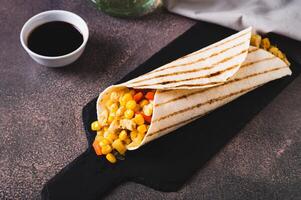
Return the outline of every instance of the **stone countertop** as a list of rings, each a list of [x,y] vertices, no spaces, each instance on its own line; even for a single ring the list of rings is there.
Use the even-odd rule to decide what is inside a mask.
[[[83,106],[96,96],[100,91],[121,78],[193,25],[195,21],[168,13],[164,10],[160,10],[155,13],[140,19],[118,19],[105,15],[98,11],[90,1],[84,0],[66,0],[62,1],[48,0],[33,1],[25,0],[1,1],[0,13],[0,77],[0,199],[39,199],[43,184],[79,155],[87,148],[87,144],[82,124],[81,113]],[[301,168],[300,164],[301,140],[301,76],[291,84],[254,118],[250,122],[240,133],[188,181],[183,188],[176,192],[166,193],[154,190],[145,186],[130,182],[120,185],[109,194],[106,199],[257,199],[296,199],[301,196]],[[40,12],[52,9],[60,9],[67,10],[77,13],[87,21],[90,32],[90,37],[85,52],[79,60],[70,66],[59,69],[53,69],[40,66],[31,59],[22,48],[19,39],[19,34],[22,26],[28,18]]]

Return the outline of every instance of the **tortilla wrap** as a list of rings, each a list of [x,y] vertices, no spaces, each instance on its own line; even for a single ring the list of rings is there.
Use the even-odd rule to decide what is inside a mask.
[[[149,128],[142,142],[138,144],[132,143],[126,147],[129,150],[133,150],[155,139],[173,131],[182,126],[201,117],[217,108],[266,83],[284,76],[291,75],[291,71],[288,64],[279,58],[267,51],[256,47],[250,46],[251,28],[248,28],[214,44],[197,51],[156,69],[144,75],[121,84],[110,86],[99,95],[97,102],[97,116],[99,117],[103,107],[109,96],[112,91],[117,91],[125,87],[137,89],[145,88],[150,89],[156,89],[152,120]]]

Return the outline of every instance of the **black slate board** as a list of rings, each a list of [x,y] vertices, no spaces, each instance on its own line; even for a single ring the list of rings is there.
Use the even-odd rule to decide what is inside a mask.
[[[91,122],[96,120],[96,110],[95,106],[96,98],[86,105],[83,110],[83,120],[88,142],[90,147],[81,155],[63,169],[45,185],[42,191],[42,199],[98,199],[102,197],[117,185],[125,181],[132,181],[143,184],[158,190],[165,191],[177,191],[197,170],[201,170],[203,165],[219,151],[234,136],[263,108],[293,80],[300,74],[301,64],[301,58],[298,54],[301,50],[301,43],[272,33],[267,36],[285,52],[292,63],[291,67],[293,71],[293,75],[270,83],[263,86],[218,109],[204,117],[179,129],[173,133],[158,139],[148,144],[137,150],[127,152],[126,159],[114,165],[110,164],[103,158],[97,157],[91,147],[95,134],[91,132],[90,127]],[[227,28],[203,22],[199,22],[181,36],[154,55],[148,60],[117,83],[122,82],[136,77],[175,59],[215,42],[227,36],[236,32]]]

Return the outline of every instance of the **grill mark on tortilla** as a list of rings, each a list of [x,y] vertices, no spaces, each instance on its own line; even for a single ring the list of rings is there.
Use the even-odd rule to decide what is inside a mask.
[[[213,99],[203,103],[199,107],[207,104],[211,104],[217,102],[231,97],[232,96],[237,95],[242,93],[247,92],[261,86],[262,84],[260,85],[254,86],[249,88],[240,90],[241,91],[234,92],[224,96],[218,97],[220,98]],[[150,134],[146,135],[146,137],[149,137],[162,131],[164,131],[166,130],[182,124],[184,124],[190,121],[192,121],[207,114],[212,111],[207,111],[209,112],[206,112],[191,118],[177,123],[163,128],[156,131]]]
[[[275,59],[278,57],[273,56],[272,57],[262,58],[264,59],[249,62],[242,64],[241,67],[242,68],[255,64],[266,61]]]
[[[224,96],[218,97],[214,99],[209,100],[206,102],[205,102],[189,107],[186,108],[172,113],[168,115],[166,115],[157,119],[153,121],[152,122],[152,123],[160,121],[173,116],[176,115],[186,112],[192,109],[197,108],[201,106],[209,103],[210,104],[213,102],[219,101],[225,98],[232,97],[230,96],[236,95],[234,94],[238,92],[233,92]],[[225,84],[224,85],[235,82],[257,76],[279,70],[288,67],[286,66],[281,66],[283,67],[279,67],[272,69],[257,73],[246,76],[241,78],[235,79],[234,79],[230,81]]]
[[[196,55],[205,51],[207,51],[214,48],[218,47],[230,42],[240,38],[241,37],[247,35],[245,34],[249,34],[249,32],[245,32],[247,33],[244,33],[233,38],[229,40],[227,40],[223,42],[217,44],[210,47],[207,47],[206,49],[206,47],[202,49],[197,51],[184,56],[176,60],[179,60],[183,58],[186,58],[191,56]]]
[[[214,57],[219,55],[220,54],[225,52],[233,48],[240,46],[246,42],[242,42],[240,43],[235,45],[222,50],[218,52],[213,53],[206,57],[202,58],[200,58],[196,60],[189,62],[183,63],[181,64],[168,66],[160,69],[154,70],[148,73],[148,74],[152,74],[158,72],[177,67],[185,66],[194,64],[198,62],[206,60],[206,59]]]
[[[152,84],[139,85],[136,87],[145,87],[161,84],[161,85],[165,85],[174,83],[178,83],[188,81],[196,80],[204,78],[210,78],[216,76],[218,76],[228,71],[238,67],[239,65],[237,64],[235,65],[233,65],[223,70],[219,71],[209,74],[201,76],[189,78],[177,80],[161,82],[156,83]],[[211,85],[216,83],[217,82],[209,83],[203,84],[206,85]],[[176,85],[175,87],[177,87]]]
[[[177,87],[190,87],[199,86],[203,86],[200,84],[186,84],[188,85],[174,86]],[[234,79],[227,81],[226,84],[229,83],[234,82],[236,82],[234,81],[238,79]],[[282,67],[279,69],[283,68],[288,67],[286,66]],[[255,75],[253,74],[254,75],[249,75],[251,76]],[[193,89],[195,88],[190,88]],[[278,69],[280,68],[276,68]]]
[[[276,57],[270,57],[260,60],[251,62],[243,64],[241,67],[242,68],[248,66],[246,65],[250,65],[255,64],[259,62],[268,60],[278,58]],[[160,83],[149,84],[134,86],[132,87],[138,87],[136,88],[143,87],[147,87],[159,84],[164,84],[164,82]],[[152,77],[147,79],[141,80],[134,82],[128,84],[133,84],[154,78],[156,78],[157,77]],[[213,85],[222,83],[225,81],[220,81],[222,82],[211,82],[210,85]],[[260,49],[258,48],[256,49],[254,49],[250,52],[247,53],[253,53]],[[196,86],[206,86],[209,84],[199,84]],[[164,93],[169,91],[171,90],[163,90],[160,92]],[[216,65],[214,64],[219,64],[219,62],[217,63],[214,63],[212,66]],[[181,87],[184,85],[179,85],[181,86],[174,86],[177,87]],[[173,82],[178,82],[183,81],[181,80],[179,81],[175,81]],[[165,76],[170,75],[174,75],[172,74],[168,74]],[[244,53],[244,51],[243,51],[239,53]],[[226,58],[224,60],[220,61],[221,62],[225,60]],[[196,71],[200,71],[202,70],[198,70]],[[239,54],[234,55],[236,56]],[[185,70],[184,72],[186,72]],[[180,71],[179,73],[181,73]],[[204,78],[206,78],[205,76]],[[231,57],[230,58],[231,60]]]
[[[193,73],[197,72],[211,69],[217,66],[218,65],[233,59],[237,57],[246,52],[247,51],[242,51],[238,53],[229,57],[227,57],[217,62],[212,64],[213,65],[202,67],[204,68],[197,68],[193,69],[184,71],[175,72],[167,74],[163,74],[147,78],[140,80],[136,80],[138,81],[131,82],[131,84],[134,84],[142,82],[153,79],[158,78],[166,77],[171,76],[179,75],[184,74]]]
[[[211,88],[207,89],[205,89],[201,91],[197,91],[190,93],[174,98],[162,103],[156,104],[155,107],[158,107],[165,104],[175,101],[186,98],[195,94],[202,93],[208,90],[213,89]],[[268,57],[270,58],[266,58],[259,60],[255,61],[246,63],[245,64],[241,66],[241,68],[245,67],[249,67],[254,64],[266,61],[272,59],[277,58],[275,57]],[[224,84],[222,85],[227,85],[230,81]],[[171,91],[173,90],[168,90]]]
[[[162,131],[164,131],[177,126],[184,124],[197,119],[198,118],[203,116],[209,113],[210,112],[205,112],[207,113],[204,113],[200,115],[198,115],[194,117],[187,120],[185,120],[179,123],[171,125],[167,127],[165,127],[156,131],[146,135],[145,137],[149,137],[154,135]]]
[[[247,52],[250,53],[251,53],[260,49],[260,48],[252,46],[253,47],[255,47]]]

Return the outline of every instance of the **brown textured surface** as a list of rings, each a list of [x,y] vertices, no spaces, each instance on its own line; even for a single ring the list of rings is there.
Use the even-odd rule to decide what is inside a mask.
[[[86,141],[81,118],[82,107],[100,91],[122,77],[183,32],[193,25],[193,21],[161,11],[153,15],[137,20],[128,20],[112,18],[97,11],[89,1],[56,1],[52,0],[30,1],[15,1],[3,0],[0,7],[0,75],[0,199],[39,199],[42,185],[62,168],[85,150],[86,146]],[[301,161],[300,157],[301,147],[301,77],[299,77],[263,110],[225,147],[180,190],[173,193],[163,193],[135,183],[125,183],[115,189],[108,195],[107,199],[227,199],[265,199],[269,198],[280,199],[296,199],[301,196],[300,188],[301,176]],[[80,60],[66,68],[58,69],[53,69],[42,67],[32,61],[22,48],[19,41],[19,32],[25,21],[34,14],[51,9],[63,9],[75,12],[81,16],[87,21],[90,31],[90,38],[86,50]]]

